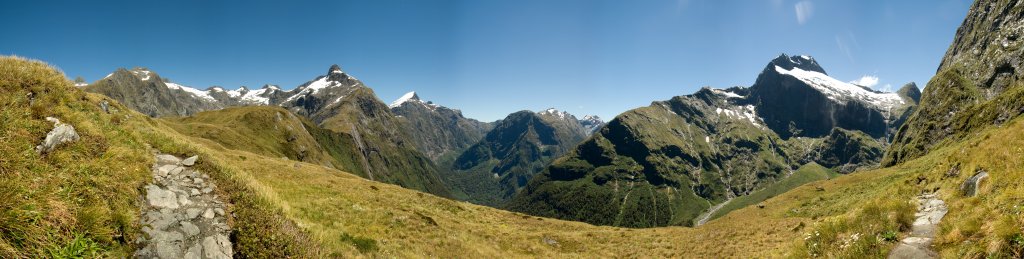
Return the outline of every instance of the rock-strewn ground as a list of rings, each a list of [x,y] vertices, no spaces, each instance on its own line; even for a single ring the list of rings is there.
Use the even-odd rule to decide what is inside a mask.
[[[903,239],[899,245],[889,253],[889,258],[937,258],[938,256],[930,247],[938,229],[938,224],[947,212],[947,207],[943,200],[938,199],[935,193],[921,195],[917,198],[919,209],[915,216],[916,218],[912,226],[912,231],[911,235]]]
[[[214,192],[216,185],[212,183],[207,175],[192,168],[197,158],[193,157],[182,160],[172,155],[156,154],[156,163],[152,169],[154,181],[145,187],[145,205],[142,211],[143,232],[147,235],[137,241],[142,248],[135,253],[136,257],[147,258],[231,258],[233,253],[229,237],[230,231],[225,214],[225,204]]]

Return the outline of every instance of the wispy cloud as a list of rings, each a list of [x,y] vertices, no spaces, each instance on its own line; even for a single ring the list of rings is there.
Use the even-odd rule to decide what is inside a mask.
[[[865,75],[860,78],[856,80],[849,82],[850,83],[867,87],[873,87],[878,84],[879,80],[878,76]]]
[[[804,1],[798,2],[795,6],[796,17],[799,24],[805,24],[812,16],[814,11],[813,8],[813,4],[809,1]]]
[[[845,43],[845,42],[841,36],[837,35],[836,34],[835,38],[837,45],[837,46],[842,53],[848,58],[851,63],[854,63],[854,59],[849,45]]]

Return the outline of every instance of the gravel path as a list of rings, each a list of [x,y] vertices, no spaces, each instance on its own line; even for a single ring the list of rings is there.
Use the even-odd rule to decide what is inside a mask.
[[[698,220],[696,221],[695,226],[700,226],[706,223],[710,220],[711,216],[719,210],[724,206],[729,203],[732,199],[731,198],[719,204],[713,206],[706,212],[705,213],[698,216]]]
[[[903,239],[897,247],[890,252],[888,258],[937,258],[938,254],[931,249],[931,245],[937,231],[939,223],[948,210],[946,205],[943,200],[938,199],[935,193],[918,196],[917,199],[919,209],[915,216],[916,218],[912,226],[912,231],[911,235]]]
[[[142,209],[142,223],[145,236],[136,240],[142,248],[135,253],[135,257],[146,258],[231,258],[233,253],[229,237],[230,231],[225,214],[225,205],[214,192],[216,185],[212,183],[207,175],[191,168],[196,163],[196,157],[181,159],[172,155],[156,154],[156,163],[152,169],[154,181],[145,187],[145,198],[146,204]]]

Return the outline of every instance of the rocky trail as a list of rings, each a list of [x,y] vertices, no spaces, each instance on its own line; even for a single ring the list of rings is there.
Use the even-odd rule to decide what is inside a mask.
[[[892,259],[899,258],[937,258],[938,254],[931,249],[931,245],[938,229],[938,224],[945,215],[948,209],[944,201],[938,199],[936,193],[929,193],[917,197],[918,206],[918,211],[915,215],[916,219],[913,223],[911,235],[903,239],[898,246],[891,251],[888,258]]]
[[[198,158],[194,156],[186,159],[164,154],[156,154],[156,163],[152,169],[154,181],[145,187],[145,204],[142,209],[141,218],[145,236],[136,240],[141,248],[134,255],[141,258],[231,258],[233,253],[229,235],[231,231],[227,223],[226,206],[214,191],[217,186],[210,181],[209,176],[192,168]]]

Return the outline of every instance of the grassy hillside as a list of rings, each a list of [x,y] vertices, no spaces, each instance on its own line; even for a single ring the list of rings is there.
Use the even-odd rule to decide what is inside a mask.
[[[125,125],[144,123],[145,116],[137,113],[106,114],[100,108],[100,103],[110,98],[85,93],[74,88],[61,72],[43,63],[12,57],[0,57],[0,137],[0,201],[0,258],[72,256],[103,256],[116,257],[130,255],[133,251],[127,243],[140,233],[136,227],[138,209],[135,204],[139,194],[139,188],[149,177],[149,165],[152,159],[145,147],[139,134],[127,129]],[[49,115],[73,126],[82,139],[62,146],[50,153],[40,156],[33,149],[54,126],[43,118]],[[111,104],[111,109],[129,110],[118,104]]]
[[[235,107],[213,111],[202,112],[190,117],[165,118],[175,122],[167,125],[184,135],[195,136],[217,143],[228,149],[243,150],[271,157],[281,157],[344,170],[366,176],[358,162],[358,155],[350,135],[321,129],[304,118],[296,116],[283,108],[272,106],[248,106],[246,107]]]

